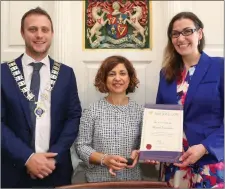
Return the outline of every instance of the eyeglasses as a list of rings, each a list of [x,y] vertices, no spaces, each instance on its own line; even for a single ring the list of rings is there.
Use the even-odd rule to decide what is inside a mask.
[[[180,35],[181,34],[184,36],[188,36],[192,34],[196,31],[197,31],[196,27],[195,29],[187,28],[189,29],[184,29],[184,30],[180,32],[178,31],[172,31],[170,36],[172,37],[170,38],[178,38]]]

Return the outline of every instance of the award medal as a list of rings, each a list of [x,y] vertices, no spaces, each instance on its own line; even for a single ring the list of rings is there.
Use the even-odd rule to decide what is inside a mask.
[[[48,99],[48,95],[46,93],[42,93],[40,94],[41,100],[38,102],[36,102],[35,99],[35,95],[29,90],[28,89],[25,83],[25,82],[24,78],[19,69],[17,65],[14,60],[10,62],[7,62],[7,64],[19,88],[28,101],[35,101],[35,102],[36,106],[37,105],[34,111],[36,118],[41,118],[44,114],[46,111],[44,106],[43,101]],[[60,70],[61,63],[56,62],[54,61],[53,67],[51,71],[50,80],[50,85],[46,85],[48,86],[44,89],[47,91],[51,92],[53,88],[58,77],[58,74]]]
[[[39,102],[34,103],[37,104],[36,109],[35,107],[34,113],[38,119],[39,118],[42,117],[42,116],[45,112],[45,110],[42,106],[41,102],[37,103]]]

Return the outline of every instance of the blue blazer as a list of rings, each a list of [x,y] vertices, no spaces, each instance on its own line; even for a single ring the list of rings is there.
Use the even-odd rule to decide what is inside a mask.
[[[184,106],[184,119],[183,128],[190,146],[198,144],[202,144],[205,146],[209,153],[208,155],[204,155],[196,164],[202,165],[214,163],[219,162],[224,160],[224,59],[219,57],[210,57],[203,52],[201,56],[195,71],[194,75],[192,77],[187,94]],[[165,77],[161,69],[160,78],[157,96],[156,101],[157,104],[177,104],[177,87],[176,80],[169,84],[165,79]]]
[[[81,108],[77,90],[76,81],[73,69],[63,64],[61,66],[58,78],[54,87],[51,93],[51,124],[50,145],[49,152],[53,152],[58,153],[56,160],[57,161],[56,168],[52,174],[45,179],[30,180],[30,178],[26,172],[25,162],[34,151],[31,147],[31,122],[29,106],[29,102],[23,95],[13,77],[7,64],[3,63],[1,66],[1,153],[2,151],[1,160],[1,175],[2,187],[15,187],[23,180],[27,185],[27,187],[32,187],[28,184],[31,180],[32,185],[41,186],[58,186],[72,183],[71,182],[72,170],[72,164],[70,154],[70,148],[77,136],[81,114]],[[21,59],[22,55],[15,60],[21,72],[23,73]],[[50,67],[53,68],[53,60],[49,56],[50,62]]]

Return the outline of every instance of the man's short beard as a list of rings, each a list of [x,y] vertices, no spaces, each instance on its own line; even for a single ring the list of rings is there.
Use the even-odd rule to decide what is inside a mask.
[[[34,54],[35,56],[39,56],[43,54],[47,54],[51,45],[50,43],[45,50],[41,52],[37,52],[31,45],[26,44],[26,46],[30,53]]]

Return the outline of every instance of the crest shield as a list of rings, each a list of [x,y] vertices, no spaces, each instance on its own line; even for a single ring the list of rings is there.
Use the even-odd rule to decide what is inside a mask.
[[[122,38],[127,35],[128,31],[128,26],[126,22],[124,25],[124,21],[127,17],[127,14],[121,14],[123,13],[119,14],[115,16],[111,15],[111,14],[107,16],[109,20],[109,21],[106,27],[107,29],[107,31],[108,35],[115,39],[119,39]]]

